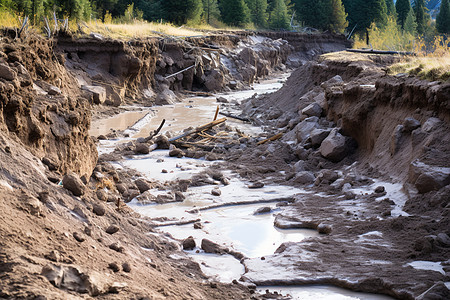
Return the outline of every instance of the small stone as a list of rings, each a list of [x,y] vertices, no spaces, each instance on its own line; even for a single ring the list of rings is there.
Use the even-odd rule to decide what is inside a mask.
[[[17,75],[15,71],[7,65],[3,63],[0,63],[0,78],[2,78],[9,81],[13,81],[16,77]]]
[[[310,184],[314,183],[315,179],[316,179],[313,173],[308,171],[301,171],[296,174],[294,180],[296,183],[303,184]]]
[[[108,138],[104,135],[100,135],[96,137],[98,138],[96,139],[101,140],[107,140]]]
[[[168,170],[164,169],[162,169],[161,173],[167,174],[168,172]]]
[[[183,250],[192,250],[196,247],[196,243],[193,237],[191,236],[190,236],[184,240],[183,239],[182,247],[183,245]]]
[[[38,193],[38,199],[43,203],[47,203],[47,202],[49,198],[49,191],[45,190],[46,191],[42,191]]]
[[[60,95],[62,93],[60,89],[58,87],[50,85],[48,89],[48,94],[51,95]]]
[[[156,162],[159,163],[165,162],[164,161],[164,159],[160,158],[158,158]]]
[[[175,148],[169,151],[169,156],[172,157],[176,157],[181,158],[186,155],[185,154],[181,149]]]
[[[176,191],[175,194],[175,201],[180,202],[182,202],[186,198],[182,192],[178,191]]]
[[[81,243],[82,242],[86,241],[85,240],[85,239],[80,233],[76,232],[75,233],[74,231],[73,236],[75,239],[76,240]]]
[[[251,184],[247,187],[250,189],[255,189],[262,188],[264,187],[264,183],[260,182],[255,182]]]
[[[436,239],[439,244],[444,247],[450,247],[450,237],[445,233],[439,233]]]
[[[210,287],[213,288],[217,288],[217,283],[213,282],[210,282]]]
[[[229,102],[226,98],[222,97],[217,97],[216,100],[218,103],[229,103]]]
[[[200,222],[196,222],[195,224],[194,222],[194,226],[193,224],[194,229],[202,229],[203,227],[203,226]]]
[[[117,263],[113,262],[114,263],[109,263],[108,265],[108,269],[109,267],[112,271],[113,269],[113,272],[117,272],[121,270],[120,269]]]
[[[221,183],[224,185],[229,185],[230,183],[229,179],[225,177],[222,177],[221,179]]]
[[[120,228],[116,225],[110,225],[105,231],[107,232],[105,233],[112,234],[113,234],[119,231]]]
[[[98,199],[98,200],[106,202],[108,199],[108,195],[106,191],[102,189],[98,189],[100,190],[97,190],[96,195]]]
[[[122,268],[124,272],[130,273],[131,271],[131,266],[128,262],[124,262],[122,265]]]
[[[380,186],[376,187],[374,191],[378,194],[386,192],[385,191],[385,187],[383,186]]]
[[[156,139],[155,142],[158,146],[159,149],[169,149],[170,145],[170,142],[169,142],[167,137],[163,135],[159,135]]]
[[[211,189],[211,194],[215,196],[220,196],[221,194],[221,190],[217,188],[216,188],[212,190]]]
[[[99,203],[94,203],[93,206],[93,211],[96,215],[101,216],[105,215],[106,211],[105,206],[103,204]]]
[[[407,133],[409,133],[418,128],[421,126],[421,123],[417,120],[413,118],[409,117],[404,120],[403,126],[403,130]]]

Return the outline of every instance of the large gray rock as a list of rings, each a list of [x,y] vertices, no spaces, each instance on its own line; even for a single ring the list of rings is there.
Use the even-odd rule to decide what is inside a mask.
[[[441,122],[442,121],[438,118],[432,117],[426,120],[422,127],[422,130],[426,132],[430,132],[438,126]]]
[[[0,78],[2,78],[9,81],[13,81],[17,76],[16,72],[6,64],[2,63],[0,63]]]
[[[298,142],[300,143],[308,138],[314,129],[319,127],[318,121],[318,117],[311,117],[304,120],[298,124],[295,128],[296,137]]]
[[[325,138],[330,134],[330,130],[326,130],[316,128],[312,130],[310,134],[311,144],[314,147],[319,147]]]
[[[223,74],[219,71],[218,70],[214,70],[207,76],[206,76],[204,85],[208,91],[221,91],[224,85],[224,78]]]
[[[174,104],[177,100],[177,98],[174,92],[169,89],[170,88],[166,86],[166,87],[161,90],[163,91],[158,92],[155,100],[155,104],[158,105],[167,105]]]
[[[135,179],[134,183],[138,188],[141,193],[143,193],[148,190],[152,188],[152,187],[151,183],[146,180],[142,178],[140,178],[136,180]]]
[[[415,185],[419,193],[426,193],[430,191],[437,190],[449,184],[450,184],[450,168],[447,168],[435,166],[431,166],[417,160],[410,163],[409,174],[409,181]]]
[[[339,129],[335,128],[330,133],[326,139],[324,139],[320,147],[320,152],[322,156],[334,162],[340,161],[348,155],[347,138],[339,133]]]
[[[321,87],[325,89],[335,86],[340,86],[344,84],[344,82],[341,76],[339,75],[337,75],[326,81],[321,84]]]
[[[85,190],[85,186],[77,174],[73,173],[69,173],[64,176],[62,181],[63,185],[63,187],[70,191],[76,196],[80,196],[84,194]]]
[[[320,117],[322,113],[322,109],[320,105],[319,104],[314,102],[314,103],[311,104],[305,107],[301,112],[303,114],[309,117],[313,116]]]
[[[82,85],[81,89],[90,92],[92,95],[92,99],[93,103],[98,104],[102,104],[105,102],[106,98],[106,90],[105,88],[100,86],[96,86]]]

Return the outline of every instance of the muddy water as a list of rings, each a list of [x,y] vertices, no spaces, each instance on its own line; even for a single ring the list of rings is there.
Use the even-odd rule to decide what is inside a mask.
[[[89,132],[91,136],[95,136],[108,134],[112,129],[117,130],[124,130],[134,125],[138,121],[146,115],[149,111],[129,111],[104,119],[97,120],[92,123],[91,128]]]
[[[236,174],[230,172],[225,174],[231,180],[228,186],[218,185],[222,192],[221,196],[212,196],[211,191],[213,185],[191,188],[185,193],[186,199],[181,203],[141,205],[135,198],[129,205],[136,211],[153,218],[166,217],[168,221],[161,221],[159,230],[178,240],[193,236],[199,246],[203,237],[222,245],[231,248],[249,258],[257,258],[273,254],[283,242],[298,242],[318,234],[312,230],[282,230],[275,228],[273,224],[275,216],[282,211],[283,207],[277,206],[281,199],[288,199],[297,193],[309,193],[304,190],[281,186],[266,186],[258,190],[248,189],[246,182]],[[155,107],[138,113],[119,115],[112,118],[103,127],[94,123],[95,133],[104,134],[103,130],[117,129],[125,127],[131,138],[147,136],[150,131],[158,127],[162,119],[167,119],[163,132],[169,130],[176,132],[190,126],[197,126],[212,121],[217,104],[214,97],[209,98],[191,98],[171,106]],[[117,167],[133,168],[143,173],[148,179],[163,183],[178,179],[186,179],[208,167],[214,163],[203,160],[170,158],[167,151],[155,151],[146,155],[116,163]],[[239,279],[245,272],[244,266],[234,256],[207,254],[197,247],[192,251],[185,251],[183,255],[188,256],[198,262],[203,272],[216,280],[228,283],[235,279]],[[267,289],[291,295],[293,299],[390,299],[384,296],[356,293],[327,286],[311,286],[307,287],[261,287],[262,294]],[[272,92],[282,86],[280,79],[255,86],[253,90],[222,95],[231,101],[240,101],[251,96],[255,93]],[[228,120],[227,125],[239,126],[247,133],[258,132],[258,129],[238,121]],[[182,222],[197,220],[203,228],[195,230],[192,223],[184,225],[169,225],[175,222]],[[120,141],[104,141],[100,146],[100,152]],[[257,208],[270,207],[270,212],[265,214],[254,214]],[[166,193],[165,191],[150,190],[151,194]],[[265,203],[253,203],[258,199]],[[252,204],[241,203],[246,201]]]

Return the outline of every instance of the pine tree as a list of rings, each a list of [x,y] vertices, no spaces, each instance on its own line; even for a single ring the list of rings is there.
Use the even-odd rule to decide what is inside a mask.
[[[347,15],[345,12],[345,10],[341,0],[331,0],[332,9],[329,23],[330,23],[329,27],[331,31],[338,33],[343,33],[347,26],[348,26]]]
[[[450,34],[450,1],[448,0],[442,0],[439,13],[438,14],[436,18],[436,26],[437,30],[439,33],[443,33]]]
[[[211,20],[213,19],[217,19],[220,15],[220,12],[219,12],[217,0],[203,0],[203,6],[204,18],[208,24],[211,24]]]
[[[296,0],[294,3],[295,10],[299,19],[304,25],[323,30],[329,29],[331,12],[332,12],[331,0],[318,0],[314,1],[308,0]]]
[[[404,29],[404,24],[408,14],[411,9],[410,0],[397,0],[395,7],[396,7],[397,17],[397,22],[399,26],[403,29]]]
[[[416,35],[417,33],[417,27],[416,18],[413,10],[411,8],[405,20],[404,25],[403,31],[409,33],[413,35]]]
[[[194,22],[198,22],[200,18],[202,11],[202,0],[164,0],[163,3],[163,7],[166,20],[174,23],[179,25],[184,24],[189,20]]]
[[[414,3],[414,11],[416,18],[417,28],[417,32],[420,34],[424,34],[426,30],[427,25],[427,21],[425,9],[425,0],[415,0]]]
[[[274,8],[270,13],[269,24],[270,22],[270,27],[274,29],[289,29],[290,25],[290,23],[286,4],[284,0],[274,0]]]
[[[393,1],[394,0],[386,0],[387,12],[388,15],[391,16],[395,16],[396,14],[396,10],[395,5]]]
[[[219,4],[220,14],[222,19],[227,25],[236,26],[242,26],[250,21],[250,13],[248,8],[244,1],[245,0],[221,0]]]
[[[251,20],[255,26],[259,28],[263,28],[267,26],[268,15],[267,11],[268,5],[267,0],[245,0],[246,3],[249,9],[250,13]]]

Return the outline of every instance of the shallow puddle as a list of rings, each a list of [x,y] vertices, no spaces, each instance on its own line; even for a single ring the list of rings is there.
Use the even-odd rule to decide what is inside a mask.
[[[284,295],[288,295],[292,298],[289,299],[315,300],[319,299],[324,300],[355,300],[359,299],[364,300],[391,300],[395,298],[387,296],[376,294],[365,293],[355,292],[340,288],[330,286],[320,285],[308,285],[306,286],[276,286],[258,287],[257,291],[262,294],[265,294],[266,290],[268,290],[273,293],[274,292]]]
[[[114,116],[104,119],[93,121],[89,133],[92,137],[93,136],[105,135],[111,132],[111,129],[118,130],[124,130],[132,126],[147,114],[149,112],[146,110],[142,111],[130,111],[124,112]]]

